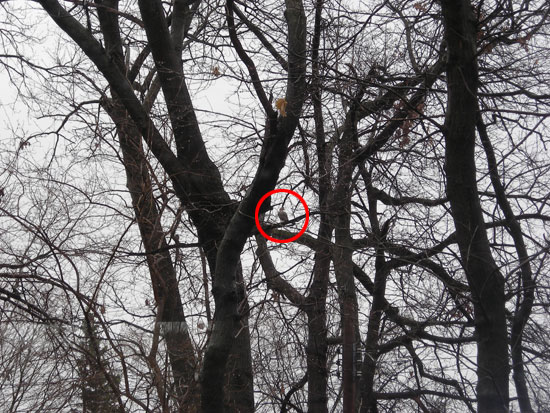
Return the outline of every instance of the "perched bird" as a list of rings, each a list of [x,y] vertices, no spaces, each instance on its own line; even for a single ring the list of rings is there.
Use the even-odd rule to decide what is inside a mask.
[[[289,220],[288,215],[282,206],[281,207],[278,212],[278,216],[281,222],[286,222]]]

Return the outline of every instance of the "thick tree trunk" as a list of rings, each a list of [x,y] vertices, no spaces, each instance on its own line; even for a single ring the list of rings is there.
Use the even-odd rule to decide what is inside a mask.
[[[112,106],[104,105],[116,125],[127,179],[127,186],[130,193],[134,210],[147,258],[155,300],[162,325],[161,332],[165,338],[176,391],[177,403],[181,411],[189,412],[198,411],[199,401],[197,396],[198,384],[194,378],[197,365],[194,350],[185,318],[176,273],[161,225],[161,218],[153,196],[153,190],[141,142],[141,136],[135,127],[122,106],[115,98]]]
[[[332,229],[328,221],[327,200],[329,187],[326,186],[320,190],[321,204],[321,222],[318,234],[318,239],[321,244],[315,255],[315,263],[310,291],[306,300],[306,309],[308,321],[307,366],[308,388],[308,412],[315,413],[326,413],[328,408],[327,385],[328,376],[327,365],[327,352],[328,348],[327,339],[326,310],[326,301],[329,279],[331,256],[330,241],[332,233]]]
[[[474,157],[477,104],[478,70],[476,60],[476,26],[470,2],[466,0],[445,0],[441,2],[448,50],[447,80],[448,84],[448,103],[445,124],[447,192],[456,229],[457,239],[463,264],[474,301],[478,357],[477,382],[478,412],[504,412],[508,410],[509,398],[508,384],[509,374],[509,364],[507,330],[505,310],[504,280],[497,267],[492,256],[483,218],[476,182],[476,166]]]
[[[327,382],[328,378],[327,363],[327,350],[328,346],[327,341],[326,312],[325,302],[326,296],[326,290],[324,283],[323,274],[318,274],[321,276],[312,285],[310,296],[308,298],[311,303],[308,307],[307,315],[308,317],[308,340],[306,349],[307,357],[308,397],[308,412],[315,413],[326,413],[328,408],[327,403]],[[313,272],[325,272],[323,266],[324,264],[324,259],[316,263],[317,268]]]
[[[254,397],[252,363],[250,335],[250,331],[248,323],[248,317],[249,307],[246,294],[241,264],[237,271],[237,301],[239,304],[239,319],[236,328],[234,341],[228,361],[225,380],[227,384],[225,388],[226,398],[225,408],[228,413],[254,413]]]
[[[342,375],[343,397],[343,413],[355,413],[356,391],[356,365],[355,361],[356,351],[356,346],[360,344],[357,339],[356,331],[358,323],[357,306],[357,299],[354,284],[351,239],[349,236],[349,228],[339,220],[335,220],[335,246],[333,249],[333,259],[339,293],[341,320],[341,325],[343,342],[342,347]],[[339,225],[343,225],[340,229]]]
[[[536,284],[533,278],[531,262],[524,239],[521,226],[515,216],[498,173],[498,163],[481,114],[478,112],[477,127],[487,158],[491,180],[496,196],[498,204],[505,216],[508,230],[513,239],[520,267],[520,273],[517,303],[510,334],[513,377],[521,413],[530,413],[534,411],[530,402],[524,365],[523,350],[523,330],[529,319],[534,301],[534,295]]]
[[[314,34],[312,44],[312,95],[315,127],[316,145],[319,169],[319,188],[320,224],[318,234],[318,239],[322,244],[315,254],[315,262],[311,287],[307,300],[308,333],[307,354],[308,400],[308,412],[315,413],[328,413],[327,384],[328,380],[327,361],[327,351],[326,300],[329,280],[331,256],[330,243],[332,235],[332,227],[330,223],[329,205],[331,192],[330,163],[326,160],[330,159],[331,154],[327,152],[322,105],[322,84],[319,71],[320,66],[319,57],[319,50],[321,35],[321,22],[323,6],[323,0],[317,0],[315,6]]]
[[[332,253],[340,303],[342,338],[343,336],[342,358],[343,413],[354,413],[356,408],[356,364],[355,360],[359,341],[357,336],[358,318],[357,298],[354,280],[352,255],[353,251],[352,239],[350,233],[351,208],[352,174],[355,164],[353,160],[353,149],[356,138],[356,125],[355,116],[356,106],[354,103],[348,113],[342,138],[339,145],[338,176],[334,191],[332,206],[335,235],[335,243],[332,249]],[[356,101],[360,101],[362,94],[361,92]]]
[[[273,110],[268,108],[269,133],[265,136],[258,167],[253,181],[247,193],[229,222],[218,250],[215,276],[213,278],[213,292],[216,304],[212,334],[205,354],[201,377],[202,412],[220,413],[224,411],[223,379],[230,350],[235,342],[234,335],[235,329],[240,319],[238,312],[239,300],[236,288],[240,254],[254,225],[254,214],[256,206],[261,197],[275,187],[280,172],[284,165],[287,154],[287,148],[297,126],[305,95],[306,43],[306,18],[302,2],[298,0],[286,0],[285,16],[288,24],[288,61],[289,65],[286,95],[287,109],[285,116],[277,116]],[[249,65],[249,71],[261,102],[261,86],[254,81],[254,67]],[[235,44],[238,54],[246,53]]]
[[[192,412],[197,411],[199,406],[197,394],[198,384],[195,379],[197,362],[185,317],[176,273],[161,224],[161,216],[156,205],[146,159],[143,150],[141,134],[119,98],[113,90],[113,98],[109,101],[104,101],[103,107],[111,117],[116,126],[127,180],[127,186],[131,196],[133,207],[145,250],[157,309],[161,323],[160,330],[165,339],[174,381],[175,395],[180,411]],[[115,66],[121,71],[126,71],[124,60],[117,15],[99,7],[98,14],[101,28],[105,41],[105,45]],[[118,0],[104,0],[100,2],[113,10],[118,10]]]

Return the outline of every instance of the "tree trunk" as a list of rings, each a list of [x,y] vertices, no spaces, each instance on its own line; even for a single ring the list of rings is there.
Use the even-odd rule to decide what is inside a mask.
[[[514,314],[510,336],[513,377],[521,413],[530,413],[534,411],[530,402],[525,373],[523,353],[523,330],[529,319],[532,309],[536,284],[533,278],[531,262],[524,239],[521,226],[515,216],[498,173],[498,166],[494,151],[481,115],[478,112],[477,127],[486,155],[491,179],[499,207],[503,212],[507,222],[507,228],[513,239],[520,267],[516,310]]]
[[[155,300],[162,324],[161,331],[165,338],[180,411],[190,412],[198,410],[198,384],[195,380],[195,373],[197,366],[194,350],[185,318],[176,273],[161,225],[161,218],[154,199],[152,186],[141,142],[141,136],[121,105],[115,97],[113,106],[105,105],[117,128],[127,180],[127,186],[130,193],[134,210],[147,258]]]
[[[256,173],[247,193],[228,223],[221,241],[216,258],[217,262],[212,289],[216,304],[212,334],[205,354],[201,376],[201,400],[203,412],[219,413],[224,412],[223,381],[230,350],[235,342],[234,337],[235,329],[240,318],[238,311],[239,301],[237,289],[237,273],[240,266],[239,257],[254,226],[254,214],[256,206],[261,197],[275,187],[281,170],[285,163],[288,147],[298,123],[305,97],[306,41],[306,17],[302,2],[298,0],[286,0],[285,16],[288,24],[288,60],[289,68],[286,94],[287,108],[285,115],[278,116],[269,106],[265,108],[268,112],[269,132],[265,136]],[[263,101],[261,84],[253,81],[260,101]],[[248,66],[251,77],[255,76],[253,64]],[[236,44],[237,53],[246,55],[243,49]]]
[[[471,5],[467,0],[446,0],[441,2],[448,50],[447,82],[448,86],[448,103],[445,124],[447,193],[456,230],[457,240],[463,264],[474,301],[476,338],[478,353],[477,384],[478,412],[507,412],[509,401],[508,381],[509,373],[509,364],[505,310],[504,280],[497,267],[492,256],[484,222],[476,182],[476,166],[474,157],[477,102],[478,72],[476,58],[476,27]]]
[[[352,239],[350,233],[352,178],[352,173],[354,168],[353,155],[353,148],[356,137],[356,125],[355,116],[356,106],[355,103],[349,111],[345,122],[343,135],[339,145],[338,170],[338,176],[334,191],[332,206],[333,216],[333,223],[335,231],[335,243],[332,249],[332,253],[340,303],[342,338],[343,336],[342,358],[343,413],[354,413],[356,401],[356,348],[359,344],[357,335],[358,317],[357,299],[354,281],[352,256],[353,252]],[[362,93],[360,92],[356,102],[360,101]]]
[[[248,318],[249,307],[246,294],[241,265],[240,264],[237,273],[237,300],[239,304],[239,320],[236,327],[235,338],[228,361],[225,380],[227,384],[225,389],[226,395],[226,401],[225,406],[226,412],[235,413],[254,413],[254,396],[250,333]]]
[[[327,384],[328,380],[327,361],[327,351],[326,300],[329,280],[331,256],[330,243],[333,229],[330,223],[330,216],[329,212],[331,188],[329,159],[332,155],[326,151],[326,140],[322,107],[322,84],[320,76],[319,48],[321,35],[321,22],[323,6],[323,0],[317,0],[315,6],[314,34],[312,44],[312,96],[314,116],[316,145],[319,169],[319,189],[320,223],[317,239],[322,243],[315,253],[313,275],[311,288],[307,298],[308,336],[307,349],[308,407],[308,412],[315,413],[328,413]]]
[[[380,334],[382,316],[387,307],[388,302],[385,297],[386,283],[389,271],[386,265],[385,252],[383,244],[389,227],[384,225],[384,229],[380,229],[377,210],[377,200],[373,194],[370,177],[370,174],[364,173],[363,175],[369,198],[369,214],[372,230],[376,240],[377,244],[375,248],[375,274],[372,295],[372,306],[369,314],[368,327],[365,345],[365,354],[362,367],[361,382],[361,413],[378,413],[377,402],[374,390],[374,382],[377,365],[378,355],[378,346]]]

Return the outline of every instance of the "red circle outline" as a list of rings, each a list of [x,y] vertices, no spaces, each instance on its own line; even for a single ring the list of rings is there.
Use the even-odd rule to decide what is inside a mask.
[[[305,201],[302,196],[295,192],[291,190],[285,189],[275,189],[265,194],[259,201],[256,207],[255,212],[255,219],[256,225],[260,233],[267,239],[273,242],[280,243],[286,243],[294,241],[304,234],[309,222],[309,210],[307,205]],[[260,224],[259,219],[259,211],[262,204],[267,198],[276,193],[281,193],[281,192],[290,194],[298,198],[305,210],[306,214],[305,224],[299,233],[290,238],[283,240],[277,239],[270,236],[263,230]]]

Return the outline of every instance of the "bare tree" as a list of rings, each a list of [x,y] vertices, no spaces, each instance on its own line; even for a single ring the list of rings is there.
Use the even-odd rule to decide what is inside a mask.
[[[44,0],[28,3],[29,9],[1,5],[11,32],[1,32],[9,51],[0,60],[23,100],[53,123],[33,135],[14,130],[16,150],[6,148],[0,166],[0,219],[7,229],[0,232],[1,299],[6,303],[5,317],[66,326],[56,343],[69,354],[58,362],[64,367],[78,359],[78,334],[65,331],[93,314],[112,366],[121,374],[103,375],[119,409],[147,411],[275,411],[348,412],[419,411],[423,412],[545,410],[550,396],[541,385],[548,378],[547,335],[548,201],[547,121],[548,113],[548,8],[546,2],[388,1],[354,4],[333,0],[306,2],[122,1],[64,2]],[[306,233],[291,244],[270,243],[254,228],[257,201],[275,187],[292,188],[308,201],[311,221]],[[263,202],[259,223],[268,235],[283,240],[298,233],[306,214],[294,197],[277,194]],[[25,47],[39,41],[23,34],[23,18],[39,12],[50,31],[44,37],[63,43],[69,54],[43,43],[50,56],[29,55]],[[38,142],[47,148],[46,161],[36,158]],[[280,222],[276,213],[283,205],[289,219]]]

